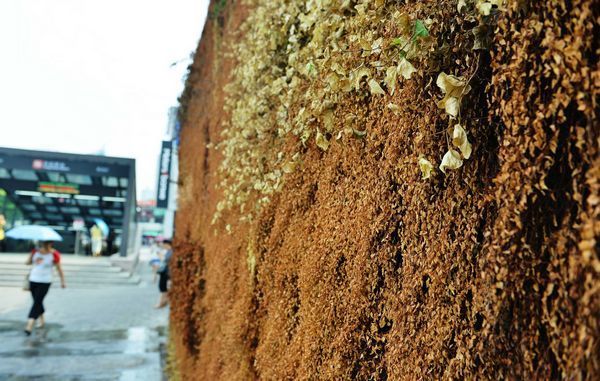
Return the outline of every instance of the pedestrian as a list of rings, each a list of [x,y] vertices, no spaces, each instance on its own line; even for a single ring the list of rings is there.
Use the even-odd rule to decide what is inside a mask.
[[[155,308],[161,308],[165,307],[168,303],[168,283],[170,276],[169,264],[172,254],[172,241],[168,239],[164,239],[162,243],[165,253],[161,264],[157,272],[159,275],[159,287],[160,295],[159,300]]]
[[[60,262],[60,253],[52,247],[54,242],[46,241],[41,243],[41,248],[33,250],[26,264],[33,266],[32,267],[28,277],[29,283],[29,287],[33,300],[33,304],[29,313],[25,331],[28,336],[31,335],[36,319],[38,322],[38,328],[43,328],[45,324],[44,314],[45,312],[43,302],[52,282],[53,268],[56,267],[60,278],[62,288],[66,288],[65,277]]]
[[[91,240],[92,255],[95,256],[100,256],[102,251],[103,235],[102,231],[98,225],[94,224],[90,230]]]
[[[114,244],[116,237],[116,233],[115,235],[114,229],[111,229],[108,235],[106,240],[107,246],[107,251],[108,255],[110,255],[114,254],[113,249],[114,251]]]
[[[5,228],[6,222],[5,216],[2,214],[0,214],[0,252],[2,252],[6,251],[6,240],[4,228]]]

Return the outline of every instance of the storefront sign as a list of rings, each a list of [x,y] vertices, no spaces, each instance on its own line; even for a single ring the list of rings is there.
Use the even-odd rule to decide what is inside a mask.
[[[68,183],[48,182],[38,182],[38,191],[43,192],[55,193],[66,194],[78,194],[80,193],[79,189],[79,185],[75,184]]]
[[[37,160],[33,160],[32,164],[32,168],[36,170],[52,171],[63,172],[69,172],[71,169],[65,162],[59,161]]]
[[[7,169],[14,169],[31,170],[43,172],[53,172],[102,176],[129,177],[129,166],[115,163],[95,163],[96,158],[92,157],[89,161],[85,155],[71,155],[74,159],[61,159],[45,158],[41,155],[33,154],[29,155],[25,153],[17,155],[15,154],[8,154],[0,152],[0,167]],[[105,159],[110,162],[110,157]]]
[[[168,206],[170,178],[171,161],[172,151],[172,141],[163,141],[162,146],[159,165],[159,172],[157,192],[157,208],[167,208]]]

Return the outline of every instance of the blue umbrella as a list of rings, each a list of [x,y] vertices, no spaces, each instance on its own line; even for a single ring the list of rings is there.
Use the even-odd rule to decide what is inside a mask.
[[[107,237],[109,233],[109,228],[105,221],[99,218],[94,218],[94,221],[97,226],[101,229],[103,236]]]
[[[7,237],[15,239],[24,240],[49,241],[63,241],[63,238],[53,229],[45,226],[31,225],[22,225],[9,230],[6,234]]]

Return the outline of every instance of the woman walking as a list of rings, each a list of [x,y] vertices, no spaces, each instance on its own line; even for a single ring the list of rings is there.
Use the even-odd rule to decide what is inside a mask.
[[[45,310],[43,305],[43,301],[51,285],[53,269],[55,266],[61,279],[61,287],[65,289],[66,285],[64,275],[60,262],[60,254],[57,250],[53,249],[53,242],[47,241],[42,243],[41,248],[34,250],[26,263],[32,266],[29,276],[29,286],[33,299],[33,304],[30,311],[25,331],[26,335],[31,335],[36,320],[38,320],[38,328],[43,328],[45,324],[44,315]]]
[[[155,306],[157,309],[165,307],[168,303],[168,282],[170,277],[169,268],[169,264],[172,254],[172,240],[163,240],[162,245],[165,250],[165,254],[160,267],[157,272],[159,275],[159,287],[160,295],[158,303]]]

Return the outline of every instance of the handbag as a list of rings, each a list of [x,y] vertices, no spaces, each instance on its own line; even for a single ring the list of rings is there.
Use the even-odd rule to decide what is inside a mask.
[[[22,288],[25,291],[30,291],[30,280],[29,280],[31,273],[32,269],[30,268],[25,277],[23,281]],[[35,248],[31,253],[29,259],[26,263],[28,265],[32,264],[33,257],[35,253]]]
[[[30,280],[29,282],[30,270],[25,277],[23,283],[23,290],[26,291],[30,291]]]

